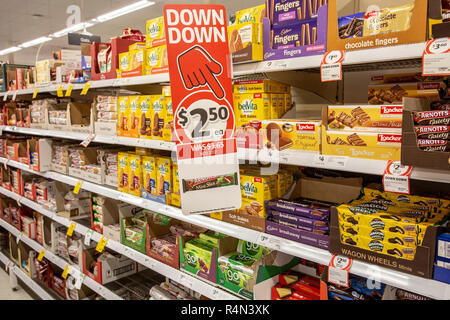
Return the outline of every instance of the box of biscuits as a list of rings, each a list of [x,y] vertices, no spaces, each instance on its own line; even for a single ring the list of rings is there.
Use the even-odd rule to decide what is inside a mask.
[[[158,74],[163,73],[168,73],[168,68],[167,45],[162,45],[162,46],[150,48],[145,51],[145,56],[144,58],[146,67],[145,72],[146,75]]]
[[[423,82],[401,83],[376,84],[368,86],[368,102],[375,105],[382,104],[397,104],[402,102],[403,97],[424,98],[435,99],[435,100],[439,99],[439,92],[445,90],[446,86],[444,82],[436,82]]]
[[[262,61],[263,59],[262,23],[254,22],[246,22],[237,24],[228,27],[228,32],[230,53],[232,54],[233,63],[238,63],[256,61]]]

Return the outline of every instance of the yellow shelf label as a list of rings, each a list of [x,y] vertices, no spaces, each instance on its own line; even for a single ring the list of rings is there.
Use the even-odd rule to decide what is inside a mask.
[[[76,226],[76,223],[72,222],[71,223],[67,231],[67,236],[72,237],[74,230]]]
[[[43,258],[46,252],[45,249],[42,249],[38,257],[37,258],[37,259],[39,262],[42,261]]]
[[[62,276],[65,280],[66,279],[68,275],[70,270],[70,266],[67,264],[62,274]]]
[[[78,181],[73,191],[74,194],[78,194],[83,183],[83,181]]]
[[[57,91],[57,95],[58,97],[62,97],[64,96],[63,91],[64,85],[62,85],[58,87]]]
[[[32,99],[35,99],[36,98],[39,91],[38,87],[37,89],[34,90],[33,94]]]
[[[73,89],[74,88],[74,84],[70,84],[67,89],[65,95],[65,97],[70,97]]]
[[[101,253],[104,249],[104,248],[106,245],[108,241],[108,239],[104,239],[104,237],[102,236],[98,243],[96,247],[96,251],[100,252]]]
[[[86,95],[92,83],[92,81],[88,81],[90,82],[87,82],[84,86],[83,90],[81,91],[80,95]]]

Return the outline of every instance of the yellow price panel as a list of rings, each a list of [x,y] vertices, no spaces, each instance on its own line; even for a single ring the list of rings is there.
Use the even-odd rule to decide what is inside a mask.
[[[92,83],[92,81],[87,82],[84,86],[84,87],[81,92],[80,95],[86,95]]]
[[[74,88],[74,84],[70,84],[67,89],[65,95],[65,97],[70,97],[73,89]]]
[[[39,89],[35,89],[33,93],[32,99],[35,99],[36,98],[39,91]]]
[[[79,180],[74,188],[73,192],[74,194],[78,194],[80,190],[83,183],[84,182]]]
[[[39,262],[42,261],[43,258],[46,252],[45,249],[42,249],[40,253],[37,258],[37,259]]]
[[[58,97],[62,97],[64,96],[63,91],[64,85],[60,85],[57,90],[57,95]]]
[[[75,222],[71,222],[71,223],[67,231],[67,236],[72,237],[74,230],[76,226],[76,223]]]
[[[70,266],[67,264],[62,274],[62,276],[65,280],[66,279],[68,275],[70,270]]]
[[[108,239],[106,239],[102,236],[98,243],[96,247],[96,251],[100,252],[104,252],[103,251],[108,241]]]

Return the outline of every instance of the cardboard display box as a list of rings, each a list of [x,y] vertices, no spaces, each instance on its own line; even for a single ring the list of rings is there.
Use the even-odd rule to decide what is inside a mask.
[[[83,257],[82,261],[83,265],[83,273],[94,280],[103,285],[138,272],[138,263],[128,258],[107,249],[105,250],[111,254],[107,256],[103,255],[97,262],[94,257],[95,252],[97,252],[95,248],[91,249],[87,249],[83,251]],[[95,265],[97,271],[96,275],[89,271],[91,267]]]
[[[19,209],[19,227],[18,229],[29,238],[32,239],[36,239],[36,224],[34,218],[34,212],[29,208],[24,207]]]
[[[19,248],[17,242],[16,237],[10,233],[9,234],[9,250],[10,258],[16,265],[20,266],[20,261]]]
[[[417,145],[417,137],[415,131],[413,113],[411,110],[417,110],[417,106],[425,105],[429,105],[429,101],[422,99],[404,98],[403,119],[402,143],[401,162],[402,164],[411,166],[431,169],[450,170],[450,152],[430,151],[425,151],[420,149]]]
[[[229,237],[219,239],[218,244],[218,248],[212,249],[211,254],[210,268],[207,272],[203,270],[198,269],[196,266],[198,259],[197,257],[193,257],[185,252],[185,243],[194,238],[190,237],[185,237],[179,236],[180,252],[180,269],[184,270],[197,276],[198,277],[205,279],[213,283],[217,283],[217,261],[218,257],[234,250],[237,246],[237,239]]]
[[[48,260],[44,258],[40,261],[37,260],[37,256],[36,255],[34,261],[36,273],[36,278],[46,286],[49,288],[51,287],[51,276],[52,272],[51,270],[51,266]]]
[[[146,253],[146,245],[148,234],[147,227],[148,223],[152,220],[152,217],[145,216],[141,218],[143,219],[143,226],[140,228],[138,228],[139,224],[137,222],[133,221],[133,217],[125,217],[120,220],[121,226],[121,243],[135,250],[144,254]],[[133,240],[130,240],[126,235],[126,228],[135,229],[130,231],[134,232]]]
[[[100,204],[102,213],[100,218],[99,225],[94,222],[94,208],[93,210],[94,202],[92,194],[91,197],[90,205],[91,211],[91,228],[96,231],[103,234],[103,230],[102,226],[119,223],[119,208],[118,208],[121,203],[117,200],[105,197],[99,196],[104,203],[101,206]],[[111,239],[110,237],[107,238]]]
[[[117,206],[118,214],[119,215],[115,216],[114,209],[110,210],[108,208],[108,213],[104,216],[103,225],[103,235],[107,238],[116,241],[120,243],[121,241],[121,228],[120,223],[121,219],[135,215],[143,211],[145,209],[126,203],[119,202]]]
[[[7,156],[8,160],[18,161],[18,162],[22,160],[25,164],[26,159],[28,159],[27,152],[27,144],[26,139],[20,140],[13,140],[7,139],[6,142],[6,149],[8,149],[8,147],[12,148],[13,152],[11,155],[7,150]]]
[[[35,258],[37,255],[36,251],[35,251],[28,246],[22,242],[19,242],[18,246],[19,260],[21,262],[19,266],[21,270],[25,272],[30,278],[35,278],[36,276],[36,270],[34,262]]]
[[[253,272],[253,278],[248,279],[247,288],[244,288],[240,286],[237,272],[231,268],[226,272],[220,269],[219,264],[217,266],[217,283],[227,289],[248,299],[253,299],[259,290],[266,290],[266,286],[271,284],[270,279],[290,269],[298,264],[300,260],[298,257],[293,257],[281,252],[273,251],[262,258],[258,259],[252,266],[251,268]],[[224,254],[235,252],[237,248],[233,248],[235,249],[224,252]]]
[[[69,275],[66,281],[65,295],[67,300],[84,300],[96,294],[95,293],[92,289],[91,289],[83,285],[82,285],[80,289],[76,289],[75,286],[76,279],[70,275]]]
[[[66,294],[66,280],[60,276],[63,272],[63,270],[56,265],[50,262],[51,267],[50,270],[50,281],[51,285],[50,288],[52,289],[64,299],[66,299],[65,292]]]
[[[94,133],[94,110],[91,103],[86,103],[70,102],[68,105],[68,122],[70,131],[80,133]]]
[[[0,218],[7,222],[7,223],[11,224],[11,220],[12,218],[7,209],[5,212],[5,209],[10,208],[16,208],[17,211],[18,209],[18,207],[17,202],[10,198],[2,195],[0,197]]]
[[[42,104],[39,108],[40,111],[38,112],[42,112],[43,116],[43,122],[34,123],[32,117],[30,116],[30,128],[43,129],[47,129],[48,127],[49,122],[48,121],[48,105],[52,104],[47,101],[49,100],[44,100],[43,105]],[[30,111],[30,115],[31,115],[32,109],[33,108],[31,104],[29,107]]]
[[[162,238],[167,235],[171,234],[170,230],[170,226],[182,223],[179,221],[174,219],[170,219],[167,224],[156,223],[153,218],[148,220],[147,228],[146,254],[151,257],[168,265],[179,270],[180,266],[180,239],[181,238],[177,237],[175,249],[173,256],[169,254],[164,256],[156,252],[151,246],[152,239]]]
[[[69,156],[68,149],[72,147],[76,147],[80,145],[78,144],[72,144],[65,142],[60,142],[52,141],[52,161],[50,165],[51,169],[51,171],[53,171],[67,175],[68,174],[69,166]],[[56,146],[63,148],[62,149],[62,156],[65,160],[65,165],[63,164],[59,164],[52,162],[55,157],[55,151],[54,151]]]
[[[263,18],[263,36],[264,60],[276,60],[288,58],[294,58],[303,56],[318,55],[325,53],[327,50],[327,35],[328,9],[329,5],[324,5],[318,9],[316,16],[312,16],[311,19],[301,20],[300,22],[304,25],[309,22],[312,26],[316,25],[316,40],[313,44],[308,44],[281,49],[273,49],[271,38],[272,33],[271,22],[269,18]],[[301,38],[299,40],[300,44],[301,44]]]
[[[48,105],[47,110],[47,114],[48,124],[47,128],[50,130],[61,131],[70,131],[69,107],[67,103],[60,103],[58,104],[54,104]],[[55,121],[51,115],[51,114],[56,112],[58,111],[62,113],[65,111],[65,116],[65,121],[59,123],[55,123]],[[64,118],[58,118],[60,119],[64,119]]]
[[[344,39],[340,39],[339,34],[338,17],[337,0],[329,0],[328,5],[329,9],[328,14],[328,36],[327,51],[338,50],[356,50],[398,45],[410,43],[422,42],[428,40],[428,25],[433,23],[431,19],[434,18],[426,13],[432,13],[440,4],[440,0],[417,0],[413,1],[414,5],[410,20],[410,26],[407,30],[395,32],[391,32],[359,37],[351,37]],[[357,7],[357,1],[351,1],[354,3],[353,7]],[[361,8],[363,12],[367,8]],[[390,7],[397,7],[397,5],[393,5]],[[408,21],[404,17],[403,21]],[[386,22],[385,26],[390,26]],[[390,15],[396,17],[393,13]]]
[[[46,250],[50,250],[51,252],[55,253],[55,247],[52,235],[53,233],[54,235],[54,231],[52,232],[56,227],[56,222],[55,222],[46,216],[42,216],[43,242],[42,244]]]
[[[0,183],[2,187],[10,191],[11,191],[11,175],[10,170],[11,172],[11,167],[6,167],[5,169],[4,165],[2,168],[1,166],[1,183]]]
[[[32,138],[27,141],[27,147],[28,159],[30,167],[33,171],[39,172],[43,172],[50,171],[51,167],[52,139],[40,139]],[[34,158],[31,154],[35,153]]]
[[[71,167],[71,162],[69,165],[68,174],[73,177],[79,178],[84,180],[98,184],[103,185],[105,180],[105,175],[104,170],[99,169],[97,173],[89,172],[76,168]],[[81,150],[80,151],[84,153],[85,159],[85,166],[90,164],[94,165],[98,164],[97,153],[98,147],[89,147]]]

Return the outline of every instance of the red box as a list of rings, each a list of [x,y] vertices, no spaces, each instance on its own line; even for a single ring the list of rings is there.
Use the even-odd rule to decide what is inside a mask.
[[[98,80],[113,79],[117,77],[116,69],[119,69],[119,54],[125,52],[129,52],[129,46],[139,41],[134,40],[128,40],[116,38],[117,39],[112,39],[110,44],[106,43],[92,43],[90,48],[91,64],[91,76],[92,80]],[[100,46],[111,46],[111,70],[106,73],[100,73],[98,62],[98,54],[100,50]]]
[[[44,258],[40,261],[38,261],[36,257],[34,262],[36,270],[36,277],[39,281],[43,282],[46,286],[50,288],[51,286],[51,273],[52,275],[51,267],[48,261]]]
[[[66,299],[66,280],[61,277],[57,276],[54,272],[52,272],[51,281],[51,288],[61,296],[65,299]]]

